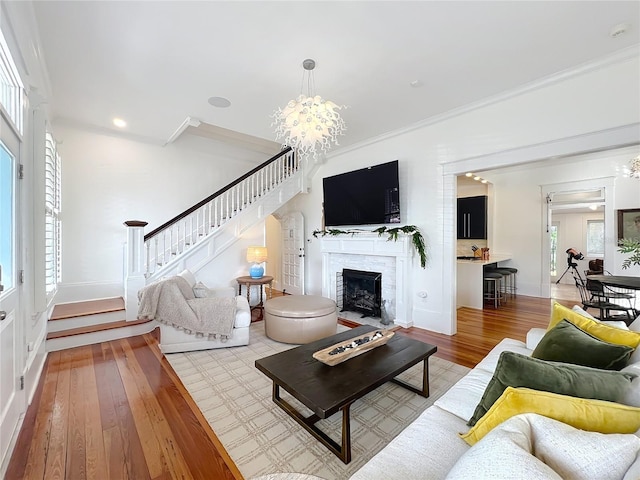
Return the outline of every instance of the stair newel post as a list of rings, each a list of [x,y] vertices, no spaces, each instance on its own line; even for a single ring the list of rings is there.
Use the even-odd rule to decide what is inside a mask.
[[[144,288],[146,282],[145,275],[145,259],[144,236],[144,228],[147,224],[147,222],[132,220],[123,223],[127,228],[127,237],[125,282],[124,286],[125,292],[124,296],[127,321],[136,320],[138,308],[138,291]]]

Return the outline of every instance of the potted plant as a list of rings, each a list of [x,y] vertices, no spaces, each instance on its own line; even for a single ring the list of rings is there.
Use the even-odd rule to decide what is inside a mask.
[[[618,251],[625,254],[632,254],[624,260],[622,264],[622,268],[625,269],[629,268],[632,265],[640,265],[640,240],[626,238],[621,240],[620,239]]]

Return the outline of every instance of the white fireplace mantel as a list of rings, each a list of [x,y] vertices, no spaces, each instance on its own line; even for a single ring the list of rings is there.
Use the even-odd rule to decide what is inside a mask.
[[[389,257],[392,262],[384,262],[388,269],[387,275],[394,275],[393,281],[387,282],[395,286],[392,292],[387,291],[386,298],[393,301],[395,313],[394,324],[407,328],[413,325],[411,314],[412,308],[409,276],[412,270],[412,262],[414,253],[410,237],[405,235],[399,235],[397,241],[389,240],[387,235],[380,236],[376,234],[360,233],[352,235],[342,235],[338,237],[321,237],[322,265],[322,295],[336,300],[336,273],[341,270],[340,259],[348,258],[357,261],[360,270],[371,270],[376,268],[367,265],[374,265],[380,262],[380,257]],[[385,282],[385,276],[383,272],[383,291]]]

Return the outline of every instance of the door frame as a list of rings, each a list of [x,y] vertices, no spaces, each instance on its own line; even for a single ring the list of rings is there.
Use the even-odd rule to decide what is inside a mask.
[[[24,337],[24,311],[22,286],[19,273],[23,268],[23,209],[22,185],[18,177],[24,143],[20,135],[13,127],[12,122],[7,119],[4,109],[0,108],[0,140],[14,158],[14,162],[12,174],[14,183],[13,204],[13,283],[11,295],[16,295],[11,304],[13,308],[11,323],[0,322],[0,338],[6,334],[6,330],[13,329],[11,341],[13,354],[12,390],[9,395],[7,403],[0,412],[0,474],[4,475],[4,471],[8,464],[9,458],[27,406],[27,400],[24,387],[24,380],[20,382],[20,377],[24,375],[25,366]],[[6,309],[8,292],[5,292],[4,305],[0,302],[0,310]],[[6,388],[5,382],[0,388]]]
[[[542,226],[542,236],[543,240],[541,265],[542,263],[541,295],[545,298],[551,298],[550,251],[550,231],[549,227],[552,223],[554,210],[551,202],[547,200],[552,195],[577,193],[602,189],[604,194],[604,202],[605,242],[604,259],[605,265],[614,260],[616,241],[606,241],[616,238],[615,224],[613,207],[615,195],[615,177],[603,177],[589,180],[551,184],[541,186],[542,217],[545,221]]]
[[[300,281],[300,290],[292,293],[304,295],[306,290],[305,265],[305,246],[304,215],[299,211],[293,211],[279,215],[273,214],[273,217],[279,222],[280,236],[280,245],[278,245],[278,250],[280,255],[279,262],[280,277],[277,282],[280,289],[285,291],[285,270],[284,266],[285,260],[285,239],[283,231],[286,222],[291,219],[291,222],[297,230],[292,237],[299,239],[297,256],[298,260],[299,277]],[[294,216],[299,216],[299,222],[293,221]]]

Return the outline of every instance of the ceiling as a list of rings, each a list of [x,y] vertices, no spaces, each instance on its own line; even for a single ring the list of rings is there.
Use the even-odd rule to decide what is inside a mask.
[[[49,104],[54,119],[93,128],[119,130],[111,124],[114,116],[127,120],[126,134],[164,144],[188,117],[234,132],[275,141],[271,116],[275,109],[301,93],[303,59],[315,58],[315,93],[349,108],[341,111],[348,128],[339,145],[345,147],[484,99],[640,44],[640,2],[634,1],[498,1],[361,1],[357,2],[133,1],[38,1],[33,3],[44,57],[50,77],[53,98]],[[227,108],[215,108],[207,102],[212,96],[226,97],[232,104]],[[611,37],[611,29],[622,22],[631,25],[625,34]]]

